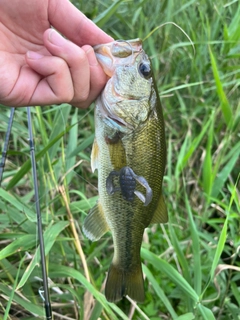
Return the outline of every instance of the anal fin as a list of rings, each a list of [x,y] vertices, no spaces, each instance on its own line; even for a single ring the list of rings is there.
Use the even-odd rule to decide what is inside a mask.
[[[151,224],[155,224],[155,223],[159,224],[160,223],[164,223],[168,222],[168,216],[167,209],[166,205],[164,201],[163,195],[161,194],[157,207],[157,208],[154,213],[153,217],[150,223]]]
[[[85,218],[83,226],[83,231],[86,237],[93,241],[96,241],[102,237],[109,229],[109,227],[105,218],[104,215],[102,208],[99,202],[90,210],[90,211],[86,218]]]

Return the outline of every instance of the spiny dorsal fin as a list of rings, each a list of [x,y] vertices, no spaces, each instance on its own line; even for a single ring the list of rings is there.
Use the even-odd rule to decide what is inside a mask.
[[[156,211],[155,211],[152,219],[150,223],[153,224],[158,223],[164,223],[168,222],[168,216],[167,209],[166,205],[164,201],[163,195],[161,195],[158,203]]]
[[[109,227],[104,216],[102,208],[100,204],[101,203],[97,203],[90,211],[86,218],[85,218],[83,226],[83,231],[86,237],[93,241],[96,241],[102,237],[109,229]]]

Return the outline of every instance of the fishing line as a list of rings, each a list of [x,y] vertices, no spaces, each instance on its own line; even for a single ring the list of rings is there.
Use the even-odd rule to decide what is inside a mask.
[[[32,126],[31,117],[31,108],[27,107],[28,126],[29,134],[29,141],[31,158],[32,168],[33,179],[34,183],[35,201],[37,217],[37,222],[39,242],[41,260],[41,264],[43,281],[43,290],[41,290],[43,301],[45,306],[45,314],[47,319],[50,320],[52,319],[52,314],[50,301],[49,296],[49,292],[47,276],[46,265],[45,252],[43,235],[42,224],[41,214],[39,201],[39,197],[37,179],[36,163],[35,156],[35,150],[34,146]]]
[[[5,142],[4,140],[4,145],[2,153],[2,157],[0,165],[0,187],[1,185],[3,174],[4,169],[6,160],[8,147],[9,143],[10,135],[13,121],[15,109],[13,106],[11,109],[8,125],[8,127],[6,133]]]
[[[96,190],[98,190],[98,187],[97,187],[90,182],[90,181],[86,179],[81,175],[74,170],[77,167],[82,163],[86,161],[85,159],[81,159],[69,169],[68,170],[68,171],[64,173],[59,183],[62,184],[66,176],[71,172],[73,172],[76,177],[79,178],[86,183],[92,187]],[[94,105],[93,107],[89,107],[88,111],[86,111],[84,115],[77,121],[78,124],[82,124],[81,123],[94,109]],[[61,109],[60,108],[61,115],[65,120],[63,113]],[[65,124],[64,130],[66,130],[67,126],[67,124]],[[66,156],[64,153],[64,158],[66,158]],[[122,41],[124,41],[123,39]]]
[[[178,28],[187,38],[190,42],[192,46],[194,54],[194,56],[196,52],[194,44],[190,37],[188,35],[180,26],[173,22],[168,22],[164,23],[154,28],[143,40],[143,42],[147,39],[156,31],[162,27],[166,25],[171,24]]]

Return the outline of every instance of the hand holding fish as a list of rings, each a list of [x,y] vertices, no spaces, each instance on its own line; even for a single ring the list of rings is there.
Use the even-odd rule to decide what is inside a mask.
[[[101,43],[112,41],[112,38],[107,35],[67,0],[16,0],[12,1],[6,0],[0,0],[0,103],[9,106],[43,105],[67,102],[81,108],[87,107],[99,94],[106,82],[106,76],[97,61],[92,46]],[[52,29],[51,25],[63,34],[68,40]]]
[[[98,179],[99,201],[91,210],[84,222],[83,231],[90,240],[95,241],[99,239],[108,231],[112,232],[114,247],[114,257],[108,273],[105,291],[106,298],[110,301],[116,302],[124,296],[128,295],[133,299],[140,302],[144,301],[144,288],[141,264],[140,251],[144,229],[152,223],[163,223],[168,221],[167,211],[162,194],[162,183],[166,159],[166,152],[163,115],[160,101],[153,77],[150,60],[142,48],[142,43],[140,39],[125,41],[116,41],[106,44],[95,46],[95,52],[99,62],[110,79],[96,102],[95,115],[95,139],[92,151],[91,160],[92,170],[98,169]]]

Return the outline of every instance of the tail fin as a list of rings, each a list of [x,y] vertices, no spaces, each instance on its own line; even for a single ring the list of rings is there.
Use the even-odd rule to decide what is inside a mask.
[[[108,276],[105,289],[105,295],[108,301],[112,302],[116,302],[120,300],[127,295],[134,300],[139,302],[143,302],[145,298],[144,287],[143,276],[141,266],[141,264],[129,270],[125,270],[121,268],[117,265],[112,264],[109,269]]]

